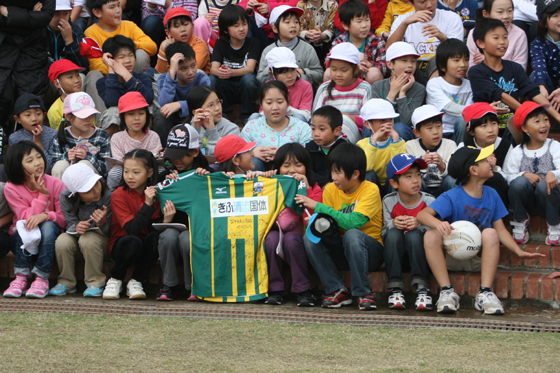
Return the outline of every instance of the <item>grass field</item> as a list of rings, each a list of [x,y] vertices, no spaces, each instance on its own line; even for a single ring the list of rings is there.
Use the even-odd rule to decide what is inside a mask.
[[[267,372],[306,371],[336,371],[357,372],[362,371],[483,372],[489,371],[560,372],[560,336],[552,334],[458,330],[415,330],[319,325],[295,325],[275,323],[205,320],[178,318],[100,316],[28,313],[0,313],[0,372],[28,371],[47,372],[113,372],[183,371],[194,372],[219,371]]]

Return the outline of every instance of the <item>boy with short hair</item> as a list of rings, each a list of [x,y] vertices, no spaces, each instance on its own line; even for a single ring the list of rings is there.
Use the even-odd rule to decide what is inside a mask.
[[[86,70],[83,68],[78,66],[69,60],[65,59],[61,59],[52,63],[48,71],[49,79],[54,85],[60,93],[60,97],[52,104],[48,111],[47,115],[50,127],[58,131],[58,129],[64,114],[63,109],[63,104],[64,100],[69,94],[82,91],[82,79],[79,72]]]
[[[420,212],[417,217],[419,222],[433,229],[426,232],[424,236],[424,246],[429,266],[441,289],[440,296],[437,302],[437,313],[455,313],[459,308],[459,297],[452,287],[448,271],[481,271],[480,290],[474,300],[474,308],[489,315],[504,315],[504,309],[500,301],[492,290],[500,255],[500,243],[522,258],[542,258],[544,254],[523,252],[506,229],[502,219],[508,215],[508,211],[495,190],[482,184],[494,174],[487,158],[494,153],[494,145],[481,149],[464,146],[455,152],[449,161],[449,172],[457,181],[459,185],[438,197],[431,205]],[[445,255],[443,242],[443,238],[451,233],[450,223],[460,220],[467,220],[477,225],[482,234],[482,244],[481,257],[477,256],[466,260],[458,260]]]
[[[406,152],[427,162],[428,166],[427,172],[423,174],[422,190],[427,192],[437,197],[442,193],[453,188],[456,180],[448,175],[448,163],[451,156],[457,149],[456,143],[452,140],[443,138],[442,121],[443,112],[438,111],[433,105],[423,105],[415,110],[412,117],[413,128],[414,133],[417,139],[406,142]]]
[[[313,114],[311,125],[313,140],[304,145],[310,155],[315,179],[321,188],[332,182],[331,169],[328,162],[328,156],[333,149],[339,145],[347,142],[345,138],[341,136],[343,120],[342,113],[337,108],[327,105],[316,110]]]
[[[370,28],[370,11],[367,5],[363,2],[359,0],[350,0],[340,5],[339,12],[340,20],[345,32],[333,40],[332,46],[345,42],[350,42],[359,50],[362,55],[362,59],[359,65],[362,76],[368,83],[372,84],[383,79],[389,72],[385,60],[385,41],[374,33]],[[329,59],[325,60],[325,81],[330,79]]]
[[[194,35],[193,29],[194,29],[192,16],[190,12],[182,7],[177,7],[167,11],[164,18],[163,22],[166,29],[167,38],[161,43],[158,55],[158,59],[155,69],[161,73],[166,73],[170,64],[170,59],[166,54],[166,48],[173,42],[183,42],[189,44],[195,52],[197,65],[198,69],[203,70],[207,75],[210,71],[210,54],[206,42]]]
[[[299,17],[303,15],[303,9],[286,5],[281,5],[273,9],[270,13],[269,22],[276,38],[275,42],[264,49],[259,64],[259,69],[257,75],[257,79],[263,84],[268,78],[268,65],[266,61],[266,55],[272,48],[283,46],[292,50],[296,56],[298,63],[298,71],[302,78],[313,84],[318,85],[323,82],[323,70],[317,55],[313,47],[309,44],[299,39],[300,25]]]
[[[382,201],[383,207],[383,235],[385,267],[388,279],[387,287],[391,292],[388,301],[389,309],[405,309],[405,299],[403,293],[405,285],[402,271],[403,259],[406,252],[409,260],[411,271],[411,287],[417,288],[416,311],[432,310],[432,300],[429,288],[429,267],[425,256],[423,239],[424,233],[428,228],[419,223],[416,218],[418,213],[432,203],[435,199],[432,195],[420,191],[422,181],[421,170],[427,168],[427,164],[422,158],[416,158],[409,154],[403,153],[397,155],[388,163],[386,173],[390,184],[396,191],[385,196]]]
[[[89,68],[89,63],[88,59],[80,54],[80,44],[84,36],[83,30],[77,25],[71,22],[70,17],[72,7],[69,0],[57,0],[56,3],[55,13],[47,27],[48,42],[49,62],[51,63],[60,59],[67,59],[79,66],[85,68]]]
[[[414,75],[416,68],[416,59],[421,56],[416,51],[412,45],[404,42],[395,42],[387,49],[386,54],[387,66],[391,73],[391,77],[374,83],[372,86],[372,97],[385,99],[393,105],[395,110],[399,114],[398,121],[394,127],[401,138],[406,141],[414,139],[411,122],[412,112],[423,103],[426,95],[426,91],[425,87],[415,81]]]
[[[445,112],[442,119],[443,127],[443,136],[447,139],[452,139],[457,144],[463,143],[466,130],[466,125],[462,115],[463,109],[473,103],[473,95],[471,85],[469,80],[465,79],[468,70],[469,52],[468,48],[462,41],[455,39],[448,39],[440,44],[437,50],[436,60],[439,76],[428,81],[426,88],[427,94],[426,103],[432,105],[438,110]]]
[[[366,158],[362,149],[350,143],[342,143],[330,153],[328,158],[333,180],[323,191],[323,203],[319,203],[306,196],[296,195],[295,200],[309,209],[314,209],[316,214],[309,221],[310,226],[303,240],[308,258],[319,277],[327,295],[323,299],[322,308],[338,308],[352,303],[352,296],[358,297],[358,309],[363,310],[376,310],[375,294],[371,290],[368,280],[368,272],[378,270],[383,262],[383,247],[381,235],[382,225],[382,210],[379,189],[376,185],[365,180]],[[322,239],[315,234],[322,232],[326,221],[330,226],[330,230],[344,235],[341,239],[330,240]],[[350,293],[339,270],[350,270],[351,274],[352,293]],[[315,221],[320,225],[318,231]]]

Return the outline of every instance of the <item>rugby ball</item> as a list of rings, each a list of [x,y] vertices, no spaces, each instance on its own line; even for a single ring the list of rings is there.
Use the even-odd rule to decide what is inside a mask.
[[[452,257],[458,260],[464,260],[469,259],[478,254],[481,249],[481,233],[478,227],[469,221],[457,221],[451,224],[452,230],[450,235],[445,237],[443,241],[446,252]]]

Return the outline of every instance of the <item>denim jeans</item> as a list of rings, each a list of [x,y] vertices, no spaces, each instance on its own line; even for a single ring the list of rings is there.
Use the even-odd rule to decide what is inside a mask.
[[[388,180],[387,179],[385,185],[380,185],[380,181],[378,176],[374,170],[370,171],[366,172],[365,179],[366,180],[371,182],[377,185],[379,189],[381,200],[386,195],[394,191],[396,190],[390,185],[390,184]]]
[[[17,232],[10,237],[12,250],[16,256],[16,261],[14,267],[14,273],[28,276],[32,273],[44,279],[48,279],[55,259],[55,242],[60,233],[60,229],[53,221],[46,221],[38,225],[41,232],[41,240],[39,246],[39,250],[38,254],[34,256],[28,255],[20,248],[22,244],[21,238]],[[32,271],[30,271],[30,267],[33,257],[38,258]]]
[[[357,229],[351,229],[347,231],[342,239],[342,247],[326,246],[321,242],[314,244],[304,235],[303,240],[308,259],[319,276],[326,293],[329,294],[341,289],[348,290],[345,284],[344,279],[339,271],[344,270],[350,270],[351,274],[352,296],[363,296],[369,294],[371,290],[368,280],[368,276],[369,272],[374,271],[380,268],[384,261],[383,250],[383,245],[373,238]]]
[[[423,178],[422,182],[421,191],[423,191],[431,194],[436,198],[440,195],[451,189],[452,189],[456,186],[455,181],[456,183],[456,179],[448,175],[442,180],[442,181],[440,185],[435,187],[427,187]]]
[[[150,15],[143,19],[140,25],[140,29],[155,42],[159,49],[160,44],[165,40],[166,36],[165,28],[163,24],[163,20],[159,17],[154,15]]]
[[[384,242],[384,251],[385,267],[388,278],[387,288],[392,289],[397,288],[403,290],[405,286],[404,281],[402,268],[405,253],[408,254],[411,272],[411,287],[419,285],[429,287],[429,268],[425,254],[423,238],[424,232],[417,229],[412,230],[405,233],[397,228],[391,228],[385,234],[383,238]]]
[[[542,179],[535,188],[525,176],[519,176],[510,183],[509,190],[509,199],[514,211],[513,216],[513,220],[518,221],[522,221],[526,219],[527,215],[540,215],[546,218],[548,225],[556,225],[560,223],[560,190],[558,186],[554,187],[548,195],[546,180]]]
[[[407,141],[415,139],[416,137],[413,132],[411,127],[401,122],[396,122],[393,126],[395,130],[403,140]],[[372,133],[368,128],[364,126],[362,134],[362,138],[366,138],[371,137]]]
[[[464,139],[466,131],[466,124],[462,116],[457,118],[456,122],[454,124],[454,132],[444,132],[443,136],[444,138],[453,140],[457,145],[465,141],[464,140]]]
[[[256,102],[256,94],[259,87],[259,83],[255,75],[251,74],[247,74],[242,76],[239,81],[221,79],[214,75],[210,75],[211,86],[217,91],[219,97],[224,100],[223,103],[223,113],[230,116],[232,112],[231,104],[242,104],[241,117],[243,119],[247,118],[252,114],[258,112],[258,108]]]
[[[267,167],[272,165],[272,162],[266,162],[266,163],[260,159],[256,157],[253,157],[253,162],[255,166],[253,169],[253,171],[260,171],[264,172],[270,169],[270,167]]]

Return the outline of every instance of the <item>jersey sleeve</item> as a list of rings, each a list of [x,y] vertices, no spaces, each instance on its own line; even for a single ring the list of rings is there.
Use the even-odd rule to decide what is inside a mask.
[[[442,220],[446,220],[452,216],[452,210],[453,202],[450,197],[449,193],[444,193],[429,205],[439,216]]]

